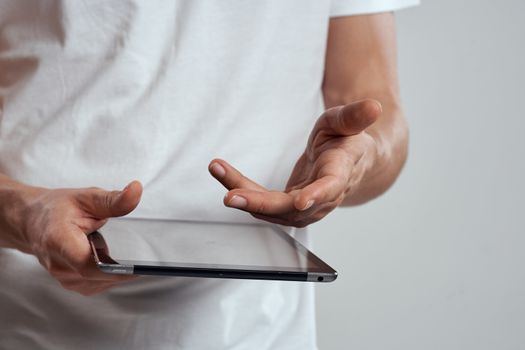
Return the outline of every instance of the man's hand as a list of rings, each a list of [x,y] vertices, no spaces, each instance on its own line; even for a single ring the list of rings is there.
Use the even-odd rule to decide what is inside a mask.
[[[365,173],[374,166],[377,151],[375,139],[366,133],[366,128],[373,124],[382,112],[381,104],[374,100],[368,99],[346,105],[330,108],[319,118],[311,133],[305,150],[295,165],[284,191],[271,191],[244,176],[240,172],[223,160],[215,159],[209,164],[209,170],[213,176],[225,186],[229,191],[224,198],[224,205],[246,211],[257,218],[271,222],[289,226],[304,227],[321,219],[339,205],[348,196],[358,189]]]
[[[12,223],[9,237],[13,247],[36,256],[43,267],[67,289],[86,295],[91,295],[105,290],[115,285],[131,279],[132,276],[106,274],[98,270],[95,264],[87,237],[87,235],[103,226],[108,218],[126,215],[138,205],[143,189],[139,182],[134,181],[121,191],[106,191],[98,188],[76,189],[62,189],[52,190],[30,187],[25,187],[16,191],[16,200],[11,201],[16,207],[9,211],[9,217],[4,217],[4,222]]]

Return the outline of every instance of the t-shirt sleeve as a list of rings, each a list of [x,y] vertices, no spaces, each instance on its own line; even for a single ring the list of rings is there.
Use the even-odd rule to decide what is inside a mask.
[[[331,4],[330,17],[348,16],[351,15],[367,14],[393,11],[408,7],[419,5],[419,0],[331,0]]]

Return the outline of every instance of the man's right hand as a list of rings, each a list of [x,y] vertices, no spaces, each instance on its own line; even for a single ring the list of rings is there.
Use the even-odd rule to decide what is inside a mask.
[[[65,288],[86,295],[96,294],[135,277],[124,275],[114,275],[103,273],[96,267],[88,240],[87,235],[103,226],[108,218],[126,215],[135,209],[141,199],[142,185],[137,181],[133,181],[123,191],[107,191],[97,188],[75,189],[59,189],[53,190],[17,185],[15,190],[11,190],[9,204],[2,200],[1,206],[0,231],[2,246],[16,248],[24,252],[35,255],[43,267]]]

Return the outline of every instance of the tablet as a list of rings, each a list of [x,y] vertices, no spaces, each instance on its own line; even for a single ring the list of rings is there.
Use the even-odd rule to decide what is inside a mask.
[[[337,272],[325,263],[278,226],[269,224],[247,224],[159,220],[127,219],[111,219],[104,227],[88,236],[97,266],[102,272],[118,274],[156,275],[222,278],[304,281],[315,282],[330,282],[336,280]]]

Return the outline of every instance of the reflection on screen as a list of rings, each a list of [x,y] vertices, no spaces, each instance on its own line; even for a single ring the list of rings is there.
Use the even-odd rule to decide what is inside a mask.
[[[286,267],[306,269],[317,266],[312,260],[308,266],[308,258],[302,249],[297,249],[294,243],[288,239],[285,233],[269,225],[206,223],[175,221],[128,219],[111,219],[100,231],[109,246],[109,255],[115,260],[180,263],[188,264],[228,265]]]

